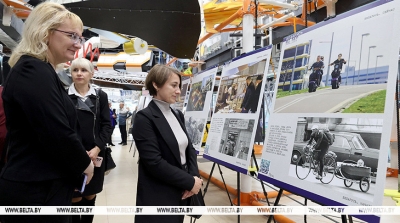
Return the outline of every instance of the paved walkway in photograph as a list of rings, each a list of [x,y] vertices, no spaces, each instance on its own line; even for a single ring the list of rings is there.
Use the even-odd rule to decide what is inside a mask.
[[[312,93],[306,93],[289,96],[277,99],[274,108],[274,113],[334,113],[339,112],[348,105],[372,93],[382,90],[386,89],[387,84],[372,84],[368,85],[360,85],[342,86],[338,89],[333,89],[329,88],[323,89],[317,89],[317,91]]]

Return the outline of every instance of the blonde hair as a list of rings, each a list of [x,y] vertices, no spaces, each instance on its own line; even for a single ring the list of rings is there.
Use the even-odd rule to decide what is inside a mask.
[[[79,25],[83,31],[83,24],[79,16],[69,11],[61,4],[50,2],[44,2],[34,8],[26,20],[23,29],[21,41],[13,51],[9,61],[11,68],[15,65],[22,55],[29,55],[44,61],[48,61],[47,55],[48,45],[47,46],[49,36],[53,30],[59,27],[66,19],[70,19],[74,25]]]
[[[76,68],[84,68],[90,72],[92,74],[94,74],[94,66],[90,61],[85,58],[75,58],[71,63],[70,68],[69,68],[71,73]]]

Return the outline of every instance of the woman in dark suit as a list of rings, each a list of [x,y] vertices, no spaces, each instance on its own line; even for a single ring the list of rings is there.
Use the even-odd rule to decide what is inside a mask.
[[[96,161],[97,157],[105,157],[105,147],[111,133],[111,128],[107,94],[101,90],[96,90],[90,85],[90,81],[94,74],[94,66],[90,61],[84,58],[78,58],[71,62],[70,70],[73,82],[68,91],[68,93],[73,102],[77,111],[79,126],[80,126],[79,133],[83,144],[89,156],[95,164],[94,175],[92,180],[86,187],[83,193],[75,192],[74,197],[72,201],[74,206],[95,206],[96,194],[102,191],[103,187],[105,167],[104,162],[98,163]],[[74,215],[72,223],[92,223],[94,215]]]
[[[76,110],[55,71],[57,65],[72,60],[76,51],[80,49],[83,43],[82,33],[83,25],[79,17],[65,9],[61,4],[46,2],[35,7],[25,22],[21,42],[13,51],[9,63],[12,68],[5,83],[2,94],[9,140],[7,162],[0,175],[0,206],[70,206],[76,182],[83,173],[87,174],[89,182],[93,175],[93,164],[75,131],[77,124]],[[2,223],[39,223],[66,223],[70,221],[70,216],[55,215],[51,216],[36,215],[32,216],[20,215],[13,216],[3,216]]]
[[[198,193],[202,185],[202,181],[199,176],[196,153],[187,135],[183,120],[183,115],[180,111],[178,117],[170,107],[170,104],[175,103],[180,94],[181,78],[179,71],[173,68],[163,65],[155,65],[150,71],[146,78],[145,85],[153,99],[146,108],[139,111],[136,115],[133,128],[133,136],[139,152],[139,162],[136,206],[186,206],[188,199],[193,195]],[[157,215],[153,216],[135,215],[135,223],[167,222],[172,223],[183,222],[184,216],[173,215],[163,216]]]

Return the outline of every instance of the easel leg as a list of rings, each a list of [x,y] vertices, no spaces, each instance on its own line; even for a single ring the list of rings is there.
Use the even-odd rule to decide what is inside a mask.
[[[205,195],[207,192],[210,181],[212,177],[212,175],[216,164],[214,161],[212,168],[210,172],[208,182],[207,180],[206,186],[203,191],[204,191],[203,196],[204,199]]]
[[[307,216],[305,213],[304,218],[304,223],[307,223]],[[304,206],[307,206],[307,198],[305,198]]]
[[[353,223],[352,216],[349,215],[348,217],[349,223]]]
[[[238,203],[237,206],[240,206],[240,174],[241,173],[237,172],[237,186],[238,200],[237,199]],[[240,223],[240,213],[238,216],[238,223]]]
[[[277,195],[276,199],[274,203],[274,207],[278,206],[279,202],[283,192],[283,189],[280,189],[278,193],[278,197]],[[273,215],[269,215],[268,221],[266,222],[270,223],[273,218]]]
[[[225,187],[225,189],[227,193],[227,195],[229,199],[231,206],[233,206],[233,203],[230,196],[227,188],[226,183],[224,179],[222,171],[219,164],[217,164],[219,169],[222,180]]]

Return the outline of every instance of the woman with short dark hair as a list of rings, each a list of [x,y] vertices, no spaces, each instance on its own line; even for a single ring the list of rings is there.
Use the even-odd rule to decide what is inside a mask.
[[[188,136],[184,123],[183,113],[175,109],[176,113],[171,109],[170,105],[176,102],[180,95],[181,83],[181,77],[179,72],[173,68],[163,65],[156,65],[150,71],[146,78],[145,85],[153,97],[153,99],[146,108],[137,112],[134,122],[133,131],[133,135],[139,154],[138,182],[137,187],[136,206],[187,206],[188,199],[193,195],[198,193],[202,184],[198,170],[196,153]],[[160,216],[162,215],[135,215],[135,223],[142,223],[161,222],[178,223],[183,222],[184,216],[172,215]]]

